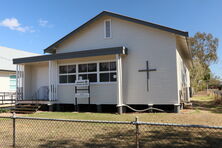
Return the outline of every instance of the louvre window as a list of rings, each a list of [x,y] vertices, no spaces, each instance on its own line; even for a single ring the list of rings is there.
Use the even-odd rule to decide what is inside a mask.
[[[105,36],[103,37],[107,38],[111,38],[111,20],[105,20],[104,25],[105,28],[104,29],[105,32],[104,33]]]
[[[16,89],[16,75],[10,75],[10,86],[9,87],[11,91],[15,91]]]

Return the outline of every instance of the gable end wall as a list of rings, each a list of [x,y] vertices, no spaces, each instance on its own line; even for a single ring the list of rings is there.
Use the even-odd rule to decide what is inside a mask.
[[[56,52],[59,53],[69,52],[92,49],[113,47],[124,46],[128,49],[128,55],[123,58],[123,102],[126,104],[178,104],[177,76],[176,53],[176,42],[175,35],[167,32],[141,25],[110,17],[104,17],[99,21],[95,22],[86,29],[81,31],[75,36],[71,37],[58,47]],[[148,60],[150,64],[150,68],[155,68],[158,70],[154,72],[150,72],[150,80],[149,82],[150,90],[151,91],[147,92],[146,83],[146,72],[138,72],[139,69],[144,69],[146,60]],[[112,39],[104,39],[104,24],[103,20],[111,18],[112,26]]]

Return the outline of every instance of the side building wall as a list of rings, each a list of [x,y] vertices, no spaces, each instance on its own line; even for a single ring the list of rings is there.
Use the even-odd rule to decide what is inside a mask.
[[[189,90],[190,86],[190,75],[189,70],[183,60],[179,52],[177,51],[179,50],[176,50],[177,64],[177,77],[178,93],[178,98],[179,102],[189,102],[190,100],[190,94]]]
[[[15,92],[15,90],[10,89],[10,75],[16,75],[16,73],[14,72],[0,71],[0,92]]]

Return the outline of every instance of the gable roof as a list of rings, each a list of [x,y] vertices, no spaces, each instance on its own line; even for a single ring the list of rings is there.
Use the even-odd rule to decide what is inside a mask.
[[[16,65],[13,65],[13,58],[17,58],[26,57],[40,55],[38,54],[33,53],[20,50],[4,47],[0,46],[0,71],[16,71]]]
[[[51,53],[55,50],[56,46],[60,44],[65,40],[72,35],[76,34],[78,32],[84,28],[88,25],[92,23],[97,20],[103,16],[109,16],[114,17],[125,20],[131,22],[143,25],[157,29],[159,29],[167,32],[176,34],[181,36],[188,37],[188,32],[186,32],[179,30],[164,26],[152,23],[137,19],[131,17],[125,16],[118,14],[106,11],[104,11],[102,12],[85,23],[79,27],[68,34],[62,38],[45,49],[44,48],[44,53]]]

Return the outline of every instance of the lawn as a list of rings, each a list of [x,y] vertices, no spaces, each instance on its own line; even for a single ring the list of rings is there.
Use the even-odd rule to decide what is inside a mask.
[[[135,147],[135,125],[94,123],[53,121],[32,120],[22,119],[16,119],[16,143],[18,147],[38,147],[42,148],[53,147],[65,147],[69,148],[74,147],[108,147],[112,148],[121,147]],[[137,116],[140,121],[170,123],[189,124],[214,125],[221,126],[222,120],[222,113],[216,108],[220,108],[220,105],[216,106],[212,105],[214,101],[212,97],[199,95],[192,98],[194,105],[193,109],[185,109],[178,113],[131,113],[119,115],[118,114],[98,113],[87,113],[65,112],[38,112],[34,114],[24,115],[16,115],[18,116],[35,117],[50,118],[94,120],[134,121]],[[148,146],[152,148],[171,147],[183,147],[187,148],[192,147],[222,147],[222,130],[216,129],[188,128],[182,127],[162,126],[140,125],[139,130],[140,147],[146,147]],[[10,147],[12,142],[12,119],[0,119],[0,131],[0,148],[3,145]],[[1,115],[10,115],[5,113]],[[208,106],[204,105],[208,102]]]
[[[166,123],[190,124],[210,125],[215,126],[222,126],[222,105],[215,104],[215,102],[212,96],[208,96],[203,94],[199,95],[197,95],[192,98],[193,108],[191,109],[185,109],[180,111],[182,112],[178,113],[128,113],[120,115],[119,114],[107,113],[88,113],[66,112],[43,112],[39,111],[39,112],[33,114],[19,115],[17,116],[35,117],[50,118],[71,119],[93,120],[124,121],[134,121],[135,117],[139,117],[139,121],[153,122]],[[10,116],[10,114],[0,114],[0,116],[2,115],[6,115]]]
[[[134,121],[135,117],[139,117],[139,121],[151,122],[168,123],[189,124],[211,125],[214,126],[222,126],[222,105],[215,105],[212,96],[202,95],[197,95],[192,98],[193,105],[193,109],[185,109],[183,110],[179,113],[128,113],[120,115],[119,114],[107,113],[88,113],[66,112],[42,112],[40,111],[34,114],[19,115],[17,116],[36,117],[49,118],[70,119],[95,120],[121,121]],[[10,114],[5,114],[8,115]]]

